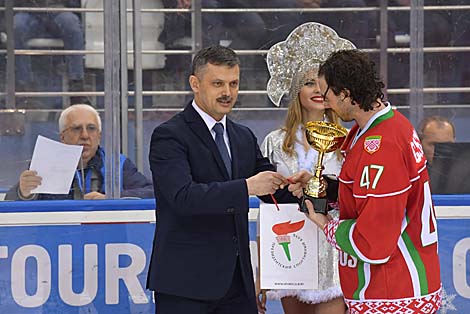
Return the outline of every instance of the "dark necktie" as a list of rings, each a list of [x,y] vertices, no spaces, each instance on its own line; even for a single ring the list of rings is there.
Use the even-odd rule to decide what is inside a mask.
[[[222,123],[216,123],[213,128],[214,131],[216,135],[215,138],[215,142],[223,160],[228,173],[231,179],[232,173],[231,161],[226,144],[224,140],[224,127]]]

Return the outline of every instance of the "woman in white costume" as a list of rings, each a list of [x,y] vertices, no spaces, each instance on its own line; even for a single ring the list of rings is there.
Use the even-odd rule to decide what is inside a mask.
[[[261,146],[262,153],[277,167],[277,171],[287,177],[303,169],[312,171],[318,159],[318,153],[308,145],[305,135],[304,125],[309,121],[327,121],[339,124],[339,119],[331,109],[324,107],[323,100],[318,84],[317,74],[319,65],[334,51],[342,49],[351,49],[355,48],[353,44],[347,40],[340,38],[333,29],[321,24],[312,22],[304,24],[293,30],[286,40],[272,46],[267,55],[267,63],[271,77],[268,83],[268,96],[275,105],[279,106],[282,96],[288,94],[289,102],[286,120],[283,127],[273,131],[267,135]],[[337,264],[338,253],[325,241],[323,232],[319,230],[318,234],[319,260],[319,290],[272,290],[267,293],[268,299],[280,299],[282,303],[285,314],[321,313],[334,314],[338,313],[344,314],[346,310],[339,283]],[[329,174],[338,175],[341,169],[342,159],[339,151],[325,154],[323,161],[324,169],[323,174]],[[338,212],[334,210],[329,212],[332,216],[337,216]]]

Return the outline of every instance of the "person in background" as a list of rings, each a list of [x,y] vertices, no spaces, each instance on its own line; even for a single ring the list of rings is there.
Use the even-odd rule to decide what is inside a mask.
[[[59,117],[59,129],[61,143],[83,146],[81,158],[69,193],[65,195],[47,194],[35,194],[31,192],[41,184],[41,178],[34,169],[23,171],[20,176],[19,183],[10,189],[7,193],[5,200],[34,200],[95,199],[105,199],[105,151],[100,147],[101,131],[101,120],[98,112],[91,106],[84,104],[78,104],[66,108]],[[121,169],[121,197],[153,198],[153,187],[151,182],[142,174],[138,170],[131,160],[122,155],[120,159]]]
[[[149,160],[152,173],[155,193],[158,202],[156,210],[157,224],[147,281],[147,288],[155,292],[156,314],[213,314],[232,313],[255,314],[257,309],[249,246],[248,225],[249,195],[260,195],[266,202],[272,198],[268,195],[274,193],[279,201],[297,202],[285,187],[287,181],[285,177],[275,172],[274,166],[261,154],[256,138],[250,129],[234,122],[226,116],[232,109],[237,99],[240,79],[239,58],[232,49],[220,46],[210,46],[197,52],[193,60],[189,81],[195,97],[182,112],[155,128],[151,138]]]
[[[202,12],[201,19],[201,33],[202,47],[213,45],[219,45],[236,50],[252,50],[259,49],[267,34],[266,25],[258,12]],[[193,38],[191,37],[192,21],[190,13],[166,13],[164,27],[159,39],[170,49],[191,49]],[[259,73],[263,71],[264,60],[261,56],[248,54],[239,56],[241,69],[244,74],[240,82],[242,89],[256,89],[265,85],[265,81],[258,83]],[[174,86],[186,89],[190,88],[185,80],[180,79],[187,76],[192,58],[187,55],[168,55],[166,68],[171,74],[166,81],[172,81]],[[206,9],[226,9],[249,8],[253,5],[257,7],[260,3],[248,0],[201,0],[201,8]],[[191,9],[191,0],[163,0],[164,6],[170,8]],[[238,98],[237,106],[241,105],[244,95]],[[256,31],[256,36],[246,36],[250,33]]]
[[[339,37],[332,29],[324,25],[312,22],[303,24],[294,29],[285,41],[278,43],[271,48],[267,55],[268,68],[271,74],[271,78],[268,84],[268,95],[273,103],[278,106],[284,93],[288,93],[289,99],[287,116],[284,126],[268,134],[261,145],[261,151],[277,167],[277,171],[287,177],[301,170],[313,171],[318,158],[318,152],[310,147],[306,139],[304,125],[310,121],[326,121],[339,124],[339,120],[336,114],[329,108],[325,107],[318,83],[318,71],[319,63],[325,60],[329,53],[341,48],[355,48],[352,43]],[[269,299],[281,299],[285,314],[317,313],[344,314],[346,308],[342,297],[337,266],[338,260],[337,253],[326,241],[319,241],[319,288],[315,290],[273,290],[266,293]],[[338,176],[343,162],[339,151],[325,154],[323,161],[324,168],[323,173]],[[338,216],[338,210],[332,210],[328,212],[334,217]],[[291,72],[287,69],[296,69],[296,72]],[[322,232],[319,239],[323,236]]]
[[[59,38],[63,40],[65,50],[83,50],[85,46],[84,43],[84,33],[79,16],[73,12],[59,12],[55,11],[47,12],[25,12],[17,12],[14,16],[15,49],[29,49],[28,45],[28,41],[33,38]],[[67,66],[68,86],[69,91],[83,91],[84,87],[84,70],[83,55],[74,54],[65,56]],[[16,63],[17,83],[19,91],[29,91],[33,90],[37,84],[33,76],[31,56],[16,56]],[[18,7],[45,8],[53,8],[80,7],[80,2],[77,0],[16,0],[14,6]],[[85,103],[89,103],[89,98],[80,96],[73,96],[69,99],[71,104]]]
[[[310,12],[306,11],[300,13],[300,23],[311,22],[313,21],[324,24],[332,28],[343,38],[347,38],[353,42],[359,47],[363,48],[370,47],[371,42],[371,38],[375,38],[375,33],[372,33],[370,26],[374,19],[373,13],[360,10],[367,6],[364,0],[351,0],[347,1],[325,0],[295,0],[298,6],[304,8],[317,8],[321,9],[328,8],[334,8],[339,10],[335,12]],[[356,11],[341,11],[342,9],[356,7],[360,9]]]
[[[424,154],[418,135],[408,120],[383,99],[384,84],[378,77],[374,64],[365,53],[355,50],[343,50],[333,53],[319,68],[319,84],[325,103],[333,109],[343,121],[355,121],[342,147],[345,157],[339,178],[339,200],[340,216],[337,220],[327,215],[315,213],[311,202],[307,201],[308,217],[324,231],[328,242],[339,250],[340,258],[339,267],[341,288],[350,314],[376,313],[380,314],[393,312],[398,313],[436,313],[441,303],[441,288],[437,226]],[[288,179],[296,183],[289,186],[296,196],[302,195],[301,185],[305,185],[313,174],[305,171]]]
[[[434,144],[438,143],[455,142],[455,128],[453,123],[447,118],[442,116],[435,115],[424,118],[420,123],[418,127],[418,134],[427,160],[429,164],[432,164],[433,159],[434,155]]]

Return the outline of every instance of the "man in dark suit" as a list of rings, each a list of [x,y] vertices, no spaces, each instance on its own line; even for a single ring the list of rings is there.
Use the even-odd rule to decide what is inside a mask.
[[[152,136],[149,156],[157,204],[157,225],[147,284],[148,288],[155,291],[156,308],[157,314],[220,314],[224,313],[255,314],[257,310],[249,248],[248,227],[249,195],[266,195],[274,193],[288,183],[261,154],[255,136],[249,129],[230,120],[226,116],[231,110],[237,98],[239,82],[239,59],[232,49],[219,46],[211,46],[198,52],[193,61],[189,82],[194,93],[194,100],[181,112],[155,129]],[[284,188],[276,193],[276,197],[294,202],[295,198]]]

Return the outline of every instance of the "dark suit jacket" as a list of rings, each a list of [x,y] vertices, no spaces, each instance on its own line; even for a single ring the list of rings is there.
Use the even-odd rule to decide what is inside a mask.
[[[249,296],[254,296],[254,287],[250,259],[248,229],[248,219],[249,199],[245,179],[259,172],[269,170],[274,171],[274,167],[261,155],[255,135],[248,128],[227,119],[227,130],[230,142],[232,162],[232,180],[230,180],[222,159],[210,132],[201,117],[190,104],[186,109],[155,129],[152,136],[149,156],[156,198],[158,219],[147,283],[149,289],[162,293],[203,300],[212,300],[222,298],[229,288],[237,261],[239,259],[244,285]],[[284,200],[290,196],[284,191],[279,194]]]

